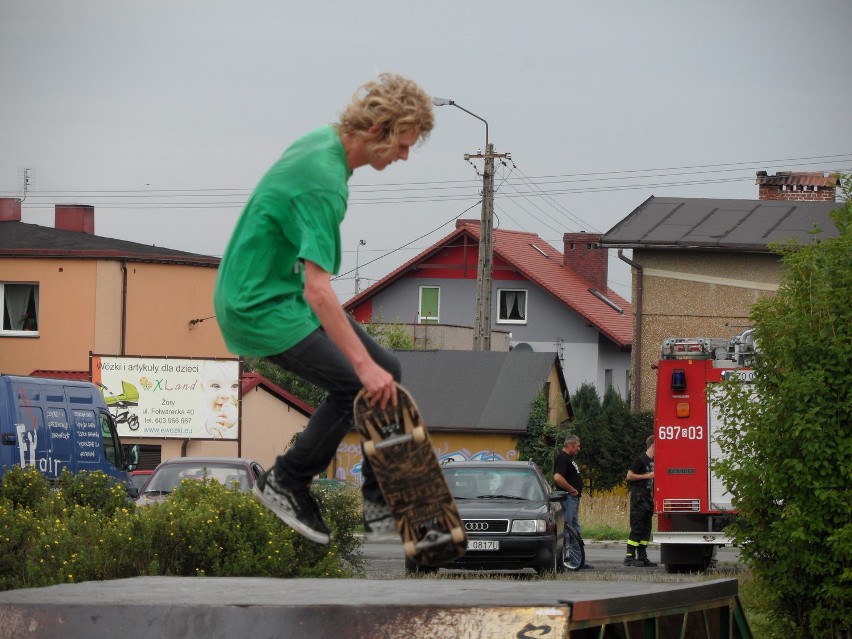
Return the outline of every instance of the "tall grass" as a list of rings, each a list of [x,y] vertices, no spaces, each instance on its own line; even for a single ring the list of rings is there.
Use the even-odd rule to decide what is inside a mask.
[[[585,495],[581,498],[579,519],[581,525],[583,538],[589,540],[626,540],[629,533],[629,496],[625,494],[619,494],[615,492],[608,492],[591,495]]]

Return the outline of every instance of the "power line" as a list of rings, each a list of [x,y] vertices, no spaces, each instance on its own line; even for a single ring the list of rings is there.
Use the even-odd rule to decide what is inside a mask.
[[[736,178],[721,178],[713,180],[693,180],[635,184],[626,186],[601,186],[589,189],[544,190],[540,185],[553,184],[642,180],[664,177],[674,177],[753,170],[754,165],[769,168],[794,166],[794,163],[813,164],[815,160],[852,162],[852,153],[731,163],[690,165],[675,167],[529,176],[520,173],[520,182],[532,189],[529,193],[519,192],[518,196],[595,192],[613,190],[658,188],[699,184],[721,183],[754,179],[753,175]],[[239,188],[203,188],[199,189],[157,189],[29,191],[28,196],[32,199],[72,197],[138,199],[163,198],[241,198],[237,201],[230,199],[223,201],[222,206],[243,205],[251,193],[251,189]],[[434,191],[452,191],[477,187],[479,182],[473,180],[444,180],[437,181],[351,185],[350,194],[402,194],[410,192],[429,191],[429,196],[353,197],[354,203],[398,203],[406,201],[442,201],[468,199],[460,195],[433,195]],[[151,207],[176,206],[174,202],[150,202]],[[199,207],[208,203],[190,202],[190,206]],[[513,182],[510,176],[505,182]],[[849,169],[837,169],[844,172]]]
[[[404,244],[385,253],[380,256],[361,265],[363,267],[374,263],[404,249],[414,243],[438,231],[448,224],[458,219],[463,215],[482,202],[477,202],[432,230]],[[336,280],[350,274],[354,273],[355,269],[339,274],[332,279],[332,281]]]

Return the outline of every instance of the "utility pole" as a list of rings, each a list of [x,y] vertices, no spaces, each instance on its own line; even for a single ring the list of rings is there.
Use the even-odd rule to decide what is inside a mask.
[[[453,106],[479,120],[485,124],[485,153],[465,154],[464,159],[484,159],[485,163],[483,178],[482,207],[481,215],[476,297],[475,301],[476,307],[473,342],[473,351],[491,351],[491,323],[493,264],[493,228],[494,158],[511,158],[511,153],[495,154],[493,146],[489,141],[488,123],[485,119],[459,105],[451,99],[432,97],[433,106]]]
[[[356,247],[356,255],[355,280],[355,294],[357,295],[360,291],[360,284],[359,261],[359,257],[360,247],[366,245],[366,240],[361,239]]]
[[[478,259],[478,273],[476,295],[476,315],[474,327],[473,351],[491,351],[491,342],[493,271],[493,217],[494,181],[494,158],[508,158],[512,156],[508,153],[498,154],[494,153],[493,144],[487,142],[485,154],[465,154],[465,159],[484,159],[483,195],[480,224],[480,235]]]

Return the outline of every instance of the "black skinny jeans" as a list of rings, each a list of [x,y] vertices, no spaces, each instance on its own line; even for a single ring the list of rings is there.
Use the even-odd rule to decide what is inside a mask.
[[[298,436],[294,445],[276,459],[275,468],[277,477],[287,488],[296,489],[304,487],[317,475],[324,472],[332,461],[343,438],[353,428],[353,402],[362,385],[352,366],[321,327],[287,351],[267,358],[272,362],[327,391],[328,396],[311,417],[304,431]],[[351,324],[372,358],[398,381],[401,377],[401,367],[396,357],[372,339],[351,317]],[[362,472],[363,478],[362,490],[364,497],[372,501],[382,501],[382,494],[368,461],[363,454]]]

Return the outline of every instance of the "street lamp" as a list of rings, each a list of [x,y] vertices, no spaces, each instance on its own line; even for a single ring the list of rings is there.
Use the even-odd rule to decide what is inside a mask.
[[[433,97],[431,102],[435,106],[446,106],[448,105],[453,106],[478,119],[485,124],[486,136],[486,149],[489,143],[488,126],[487,121],[483,118],[460,106],[452,100],[443,98]]]
[[[465,154],[465,159],[478,158],[484,159],[485,165],[483,177],[483,197],[481,214],[477,285],[476,294],[476,313],[473,346],[475,351],[491,351],[491,321],[493,254],[493,182],[495,157],[509,157],[509,153],[496,155],[489,141],[487,120],[460,106],[451,99],[432,97],[433,106],[453,106],[478,119],[485,124],[486,136],[485,154]]]

